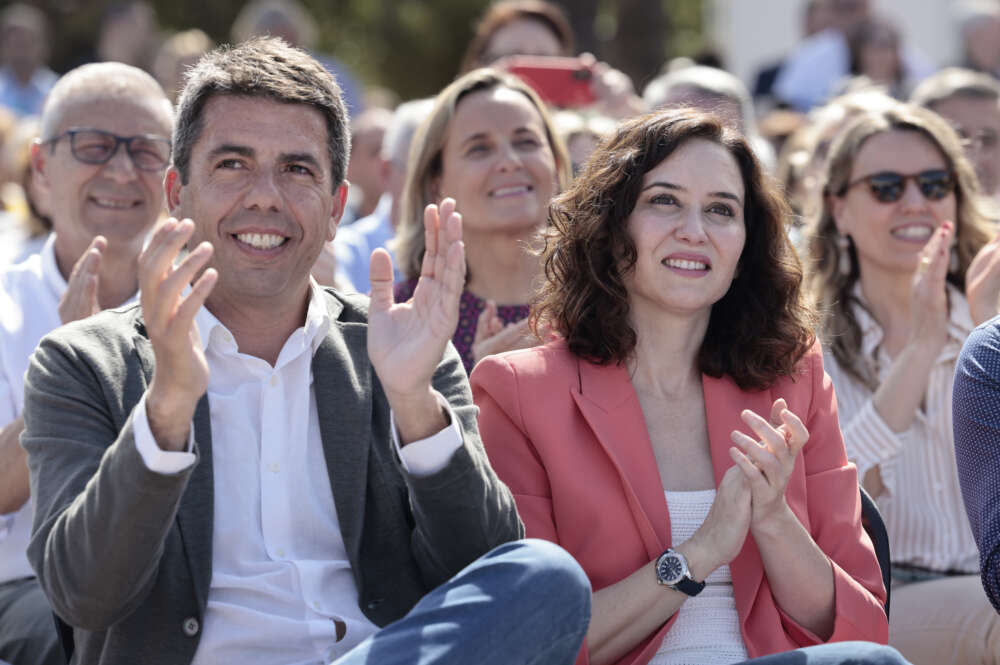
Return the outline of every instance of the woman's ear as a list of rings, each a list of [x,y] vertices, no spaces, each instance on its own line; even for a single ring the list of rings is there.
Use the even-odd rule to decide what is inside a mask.
[[[843,235],[848,235],[850,228],[850,216],[846,210],[845,198],[837,195],[823,193],[824,200],[824,206],[830,210],[836,228],[839,233]]]

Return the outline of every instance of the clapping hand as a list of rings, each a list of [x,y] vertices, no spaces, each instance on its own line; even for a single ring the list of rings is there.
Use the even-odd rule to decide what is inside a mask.
[[[520,348],[529,348],[537,344],[539,340],[532,334],[528,318],[505,325],[497,314],[497,305],[492,301],[487,301],[486,305],[478,318],[476,330],[472,346],[473,360],[475,364],[484,357]]]
[[[949,262],[949,251],[954,233],[954,225],[949,221],[945,221],[934,233],[921,252],[917,270],[913,278],[911,302],[911,312],[912,320],[911,341],[926,349],[935,357],[947,339],[948,308],[947,304],[946,281]]]
[[[424,214],[425,250],[420,277],[412,298],[404,303],[394,303],[392,262],[386,250],[378,249],[372,254],[370,266],[371,296],[367,345],[370,360],[393,410],[404,443],[433,433],[432,419],[423,417],[431,404],[437,404],[431,389],[431,379],[458,324],[459,302],[465,279],[465,262],[461,215],[455,211],[455,200],[447,198],[438,206],[428,205]],[[439,407],[435,412],[436,420],[442,420]]]
[[[174,263],[184,245],[194,231],[194,224],[189,218],[179,222],[172,218],[159,225],[139,259],[140,298],[146,330],[153,347],[155,358],[154,374],[146,398],[146,408],[151,431],[158,445],[167,450],[181,450],[186,443],[191,420],[198,401],[208,388],[209,371],[194,318],[214,286],[218,276],[212,267],[204,271],[186,295],[182,295],[183,290],[207,263],[213,252],[211,244],[205,241],[195,248],[178,264]]]
[[[696,580],[702,581],[717,568],[730,563],[739,553],[742,548],[748,532],[752,513],[752,502],[747,480],[739,468],[733,465],[724,474],[717,488],[715,498],[704,521],[689,540],[678,547],[688,558]]]
[[[730,456],[746,477],[750,487],[752,511],[750,530],[766,529],[781,522],[789,510],[785,498],[785,491],[797,457],[809,438],[809,432],[800,419],[788,409],[784,399],[779,398],[773,403],[769,420],[748,409],[741,412],[741,419],[756,434],[757,439],[737,430],[732,431],[731,438],[737,447],[730,447]]]
[[[977,325],[990,319],[997,315],[1000,302],[1000,258],[1000,234],[981,248],[969,266],[966,275],[966,291],[973,321]]]
[[[102,235],[94,237],[87,249],[75,264],[67,282],[67,288],[60,300],[58,307],[59,318],[63,324],[88,317],[100,311],[98,299],[99,273],[103,253],[107,246],[107,241]]]

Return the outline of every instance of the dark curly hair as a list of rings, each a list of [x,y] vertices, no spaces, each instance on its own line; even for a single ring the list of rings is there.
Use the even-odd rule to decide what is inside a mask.
[[[630,308],[625,276],[636,267],[637,252],[626,225],[639,197],[644,176],[690,139],[703,139],[724,147],[733,157],[744,181],[746,240],[733,281],[727,293],[714,305],[698,358],[699,370],[712,377],[730,376],[741,389],[764,389],[780,377],[794,374],[796,365],[816,340],[812,330],[815,316],[801,294],[802,268],[784,230],[792,213],[778,189],[768,180],[745,138],[713,115],[691,109],[670,109],[631,119],[597,148],[574,183],[552,202],[542,255],[545,278],[534,303],[533,322],[536,331],[547,325],[566,339],[572,352],[597,364],[624,363],[636,347],[637,336],[629,321]]]

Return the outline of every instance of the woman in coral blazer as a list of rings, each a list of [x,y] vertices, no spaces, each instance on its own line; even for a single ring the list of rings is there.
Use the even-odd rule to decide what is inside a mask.
[[[472,373],[473,394],[480,409],[480,430],[494,469],[513,491],[529,536],[555,541],[575,556],[589,575],[594,590],[592,622],[577,663],[729,663],[847,639],[886,643],[885,591],[872,544],[862,529],[856,471],[846,458],[832,388],[810,329],[812,318],[800,295],[801,270],[783,230],[788,207],[766,181],[746,141],[712,116],[687,110],[662,112],[629,121],[596,152],[575,184],[554,202],[544,258],[546,277],[534,315],[536,324],[550,328],[559,338],[541,347],[485,358]],[[855,643],[821,647],[809,662],[903,662],[891,648]]]

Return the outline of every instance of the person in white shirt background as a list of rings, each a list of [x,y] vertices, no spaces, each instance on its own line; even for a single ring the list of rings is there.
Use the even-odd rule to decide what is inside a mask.
[[[33,515],[25,453],[17,441],[23,429],[23,380],[30,356],[39,340],[58,326],[133,299],[138,287],[138,258],[146,234],[164,210],[161,181],[169,159],[172,107],[161,87],[146,72],[117,62],[82,66],[66,74],[52,90],[41,120],[41,139],[32,147],[32,173],[51,210],[54,230],[40,253],[0,272],[0,526],[0,657],[21,665],[64,662],[58,647],[51,613],[25,556]]]
[[[368,262],[373,250],[380,247],[388,249],[399,223],[409,150],[416,129],[433,108],[433,98],[425,98],[402,103],[394,111],[382,142],[379,169],[384,186],[384,190],[373,212],[347,227],[340,228],[332,244],[337,273],[359,293],[367,294],[370,288]],[[402,277],[397,268],[395,276],[396,282]]]

